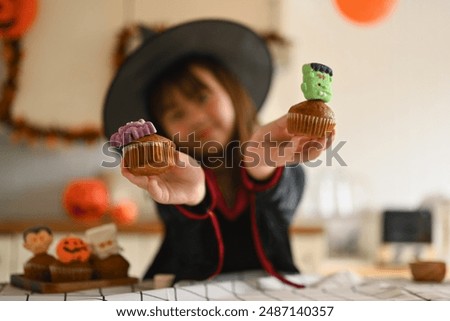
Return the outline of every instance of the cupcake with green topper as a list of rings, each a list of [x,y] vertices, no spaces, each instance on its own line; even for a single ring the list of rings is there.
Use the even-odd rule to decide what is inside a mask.
[[[324,64],[316,63],[309,63],[302,66],[303,80],[301,87],[304,96],[307,100],[294,105],[290,108],[288,113],[287,128],[289,133],[295,135],[303,135],[315,137],[324,137],[328,132],[332,132],[336,124],[334,112],[326,103],[330,101],[332,97],[332,92],[331,88],[333,75],[332,69]]]

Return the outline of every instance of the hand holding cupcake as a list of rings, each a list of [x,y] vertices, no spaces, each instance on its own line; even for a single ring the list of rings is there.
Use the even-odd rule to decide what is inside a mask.
[[[154,201],[164,204],[179,204],[196,205],[204,198],[206,191],[204,173],[197,161],[187,154],[175,150],[175,144],[170,140],[157,134],[152,122],[141,119],[137,121],[130,121],[110,137],[110,145],[123,149],[123,156],[122,173],[129,181],[147,191]]]

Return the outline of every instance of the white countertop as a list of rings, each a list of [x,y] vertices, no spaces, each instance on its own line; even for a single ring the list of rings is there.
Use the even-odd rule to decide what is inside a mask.
[[[67,293],[47,294],[35,293],[6,284],[0,285],[0,301],[71,301],[76,300],[127,301],[211,301],[218,300],[259,301],[349,301],[353,300],[360,301],[372,300],[379,301],[387,300],[416,301],[450,300],[450,281],[445,281],[441,283],[421,283],[412,281],[408,278],[398,278],[364,277],[353,272],[341,271],[326,276],[308,275],[291,275],[287,277],[291,280],[305,284],[305,289],[296,289],[282,283],[276,279],[261,272],[260,271],[223,275],[209,281],[179,282],[172,287],[159,289],[152,289],[152,282],[148,281],[132,285],[87,290]]]

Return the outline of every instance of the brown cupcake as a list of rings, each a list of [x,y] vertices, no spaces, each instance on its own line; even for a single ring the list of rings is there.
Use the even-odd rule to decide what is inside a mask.
[[[84,262],[74,261],[69,263],[65,263],[58,261],[50,265],[51,281],[59,283],[60,282],[72,282],[87,281],[92,279],[93,273],[93,269],[88,262]]]
[[[56,258],[46,253],[42,253],[34,256],[24,264],[24,277],[29,279],[41,281],[45,282],[49,282],[51,279],[50,269],[49,266],[56,262]]]
[[[304,101],[293,106],[289,109],[287,123],[287,128],[289,133],[295,135],[305,135],[315,137],[325,137],[327,132],[331,132],[336,125],[334,111],[321,100],[317,99],[315,100],[310,100]]]
[[[103,259],[96,257],[92,258],[92,266],[94,270],[94,278],[99,279],[111,279],[124,278],[128,277],[128,270],[130,265],[128,261],[124,257],[119,254],[114,254]]]
[[[117,132],[110,136],[110,142],[111,145],[122,149],[124,161],[124,165],[132,174],[140,176],[158,175],[166,171],[175,164],[174,157],[175,145],[171,140],[156,134],[156,129],[151,121],[140,120],[129,122],[119,128]]]
[[[175,164],[174,158],[175,144],[170,140],[157,134],[151,134],[135,140],[123,147],[124,165],[132,174],[141,176],[156,175],[163,173]]]

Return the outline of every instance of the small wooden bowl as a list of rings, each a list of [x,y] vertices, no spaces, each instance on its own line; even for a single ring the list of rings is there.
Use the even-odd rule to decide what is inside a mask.
[[[441,282],[445,278],[446,272],[446,266],[445,262],[437,261],[420,261],[416,262],[409,263],[412,276],[415,281],[426,282]]]

